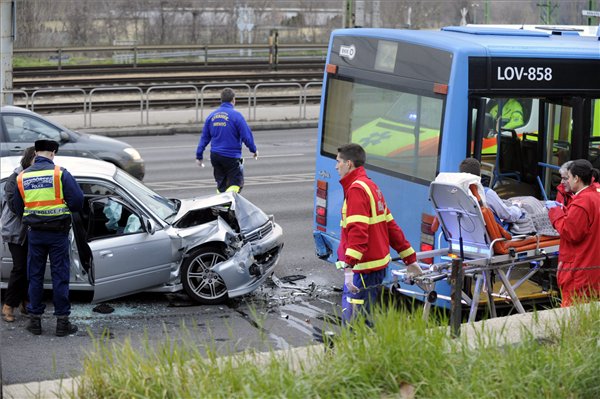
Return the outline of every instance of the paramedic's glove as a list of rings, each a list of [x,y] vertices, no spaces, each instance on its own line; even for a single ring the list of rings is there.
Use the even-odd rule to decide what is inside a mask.
[[[545,207],[548,209],[550,209],[560,205],[561,204],[556,201],[554,201],[548,200],[550,201],[545,201]]]
[[[406,270],[407,274],[411,276],[412,277],[418,276],[423,274],[423,271],[417,262],[410,263],[412,264],[407,265]]]
[[[196,159],[196,163],[199,167],[204,168],[205,166],[203,160],[199,159]]]
[[[352,267],[343,261],[337,261],[335,264],[335,265],[338,270],[347,269],[345,268],[350,268]]]
[[[352,270],[347,268],[344,272],[344,281],[347,288],[349,292],[354,293],[358,293],[359,291],[358,287],[357,287],[353,284],[353,280],[354,274]]]
[[[253,158],[256,160],[258,160],[258,151],[253,154]]]

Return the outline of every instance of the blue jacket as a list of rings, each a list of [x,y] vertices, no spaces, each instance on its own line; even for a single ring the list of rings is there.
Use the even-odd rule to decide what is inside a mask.
[[[253,154],[257,152],[252,133],[243,116],[228,102],[223,102],[221,106],[209,115],[204,125],[196,153],[196,159],[202,160],[204,151],[207,145],[211,142],[211,151],[222,156],[232,158],[242,158],[242,141]]]
[[[62,175],[61,179],[64,199],[70,211],[73,212],[81,211],[83,208],[84,196],[83,192],[74,178],[66,169],[62,168]],[[36,156],[34,164],[25,170],[28,171],[34,171],[54,169],[54,163],[48,158],[41,156]],[[24,202],[19,192],[19,195],[14,194],[13,201],[13,206],[15,213],[22,215],[24,210]],[[56,217],[57,220],[62,219],[70,219],[71,215],[61,215]],[[35,215],[32,219],[33,224],[35,222]],[[50,219],[48,216],[45,221]]]

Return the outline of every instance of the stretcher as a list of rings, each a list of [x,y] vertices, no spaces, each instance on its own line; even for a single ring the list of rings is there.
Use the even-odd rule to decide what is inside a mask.
[[[490,317],[496,317],[496,302],[500,300],[509,301],[520,314],[526,312],[516,291],[528,284],[538,286],[530,280],[537,273],[545,267],[548,269],[553,260],[557,259],[559,248],[559,236],[531,235],[513,236],[497,223],[491,210],[486,206],[483,188],[478,177],[462,173],[442,173],[430,186],[429,196],[447,244],[446,248],[417,253],[417,259],[436,257],[442,261],[428,265],[420,263],[420,270],[409,270],[405,267],[398,270],[392,270],[392,274],[399,284],[395,284],[396,289],[404,294],[424,297],[426,317],[432,303],[440,299],[450,301],[448,296],[440,297],[436,291],[436,282],[449,281],[452,270],[452,258],[461,258],[464,277],[470,277],[474,283],[463,287],[461,294],[463,305],[469,306],[469,322],[474,321],[479,307],[483,302],[488,304]],[[421,289],[422,293],[412,289],[406,289],[407,285],[415,285]],[[535,295],[547,297],[553,293],[539,291]],[[517,269],[522,274],[517,278],[511,276]],[[492,282],[496,276],[499,281],[495,286]]]

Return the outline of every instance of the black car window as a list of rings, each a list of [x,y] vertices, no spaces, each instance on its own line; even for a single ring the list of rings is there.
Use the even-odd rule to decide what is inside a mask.
[[[92,239],[118,236],[135,233],[142,232],[141,223],[141,218],[132,210],[121,202],[113,198],[107,197],[100,198],[90,201],[90,203],[87,233],[88,241]]]
[[[36,118],[26,115],[15,115],[7,114],[3,118],[6,129],[8,142],[33,142],[40,139],[47,139],[61,142],[60,130]]]

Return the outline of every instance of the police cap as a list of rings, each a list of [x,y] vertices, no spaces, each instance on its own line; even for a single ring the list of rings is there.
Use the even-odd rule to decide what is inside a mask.
[[[51,140],[47,140],[43,139],[45,140],[37,140],[34,145],[35,147],[35,152],[42,151],[57,152],[59,147],[59,146],[58,142]]]

